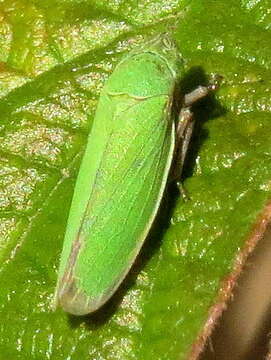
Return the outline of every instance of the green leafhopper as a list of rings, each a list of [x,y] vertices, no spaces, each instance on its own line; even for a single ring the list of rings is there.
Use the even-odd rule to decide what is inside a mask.
[[[206,95],[208,89],[201,87],[184,97],[182,110],[178,120],[172,116],[172,108],[173,94],[176,83],[178,62],[178,55],[175,47],[165,35],[132,53],[118,64],[106,83],[101,93],[96,113],[76,183],[61,258],[55,300],[65,311],[77,315],[83,315],[97,310],[111,297],[125,277],[139,252],[152,224],[160,204],[165,188],[173,158],[176,154],[180,173],[192,129],[192,122],[189,107],[195,100]]]

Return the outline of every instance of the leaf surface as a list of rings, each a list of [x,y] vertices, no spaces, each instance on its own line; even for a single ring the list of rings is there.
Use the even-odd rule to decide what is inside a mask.
[[[271,191],[270,98],[270,13],[267,0],[251,1],[139,1],[52,0],[48,1],[1,0],[0,5],[0,254],[1,261],[0,274],[1,294],[0,359],[128,359],[148,359],[171,360],[197,357],[212,326],[206,320],[215,319],[214,312],[220,314],[234,284],[243,261],[256,242],[270,216],[266,206]],[[74,184],[101,88],[118,61],[135,46],[164,31],[171,33],[184,60],[186,72],[182,80],[182,91],[188,91],[199,84],[207,83],[214,73],[224,77],[216,94],[201,102],[194,110],[197,124],[185,168],[183,184],[190,198],[185,202],[170,189],[151,233],[135,266],[117,295],[97,315],[81,318],[70,317],[60,310],[53,312],[51,307],[59,260]]]

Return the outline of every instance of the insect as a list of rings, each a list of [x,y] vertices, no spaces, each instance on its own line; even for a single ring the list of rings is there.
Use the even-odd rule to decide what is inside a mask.
[[[58,281],[55,296],[55,302],[68,312],[77,315],[83,315],[96,311],[111,297],[125,277],[139,252],[157,213],[165,188],[173,159],[177,157],[174,163],[180,176],[192,131],[193,125],[190,109],[191,104],[208,93],[208,88],[200,87],[184,97],[181,111],[177,120],[172,113],[172,105],[178,70],[178,56],[176,48],[165,35],[149,43],[145,48],[134,51],[117,65],[101,92],[93,124],[76,183],[60,263]]]

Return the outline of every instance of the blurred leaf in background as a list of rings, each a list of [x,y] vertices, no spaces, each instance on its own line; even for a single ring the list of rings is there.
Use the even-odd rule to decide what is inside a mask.
[[[198,335],[210,330],[210,322],[206,324],[210,308],[221,312],[237,273],[236,261],[250,251],[242,252],[246,242],[254,247],[249,236],[270,195],[271,186],[270,99],[270,3],[266,0],[216,1],[188,0],[61,0],[0,0],[0,259],[0,305],[1,311],[0,338],[0,359],[107,359],[153,359],[168,360],[196,358],[201,350],[200,342],[191,350]],[[183,91],[188,91],[218,74],[224,78],[215,96],[201,102],[194,110],[197,124],[184,176],[184,185],[189,194],[189,201],[185,202],[172,191],[168,192],[155,225],[134,268],[114,298],[97,314],[81,318],[72,317],[59,310],[52,312],[51,306],[65,227],[77,172],[92,122],[100,90],[118,61],[137,45],[162,32],[168,32],[176,42],[186,68],[181,85]],[[227,290],[222,281],[226,277],[231,280]]]

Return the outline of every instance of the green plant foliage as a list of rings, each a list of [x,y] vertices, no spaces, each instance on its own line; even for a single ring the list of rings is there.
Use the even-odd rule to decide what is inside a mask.
[[[246,240],[256,219],[270,196],[271,182],[270,61],[270,5],[268,0],[187,1],[183,0],[47,0],[0,0],[0,282],[1,286],[0,299],[0,359],[49,359],[130,360],[153,359],[166,360],[185,359],[207,319],[210,306],[215,304],[222,280],[231,273],[235,259]],[[184,176],[184,187],[189,195],[185,202],[170,187],[155,225],[135,266],[120,290],[108,304],[95,315],[79,318],[69,316],[59,309],[54,313],[51,308],[64,232],[75,180],[101,88],[117,62],[136,45],[161,32],[171,33],[184,60],[186,73],[181,83],[182,90],[187,91],[199,84],[207,83],[215,73],[223,77],[220,88],[215,95],[203,101],[194,109],[197,124]]]

